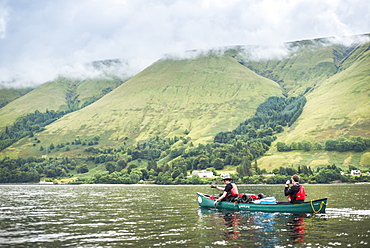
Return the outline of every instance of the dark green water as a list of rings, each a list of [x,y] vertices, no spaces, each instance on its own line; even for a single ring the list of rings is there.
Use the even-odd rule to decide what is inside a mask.
[[[199,209],[195,192],[213,193],[209,186],[99,185],[62,186],[58,185],[0,185],[0,247],[175,247],[348,247],[370,247],[370,184],[365,185],[309,185],[305,186],[309,199],[329,198],[327,213],[320,215],[299,215],[276,213],[258,213],[241,212],[231,213],[213,210]],[[279,200],[283,200],[283,185],[248,185],[239,187],[239,192],[263,193],[267,196],[274,196]]]

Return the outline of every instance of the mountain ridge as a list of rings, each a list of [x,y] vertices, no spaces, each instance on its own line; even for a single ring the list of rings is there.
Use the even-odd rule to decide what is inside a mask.
[[[123,139],[127,136],[135,137],[135,133],[140,131],[141,135],[137,137],[138,140],[152,136],[160,135],[165,137],[168,133],[180,129],[178,134],[183,134],[187,129],[190,136],[199,133],[203,136],[207,131],[214,135],[219,130],[209,131],[212,127],[219,124],[215,122],[204,125],[199,130],[196,126],[203,122],[201,116],[196,116],[200,112],[209,116],[223,115],[219,104],[227,104],[227,109],[236,108],[248,108],[248,103],[245,102],[243,92],[247,88],[239,82],[244,80],[239,76],[234,76],[239,72],[243,76],[248,69],[237,65],[237,62],[230,59],[214,57],[210,63],[217,65],[221,59],[223,64],[216,73],[219,81],[212,81],[215,77],[202,72],[202,80],[212,80],[211,85],[203,84],[191,77],[187,77],[185,82],[175,73],[180,79],[171,79],[172,71],[183,70],[194,62],[182,60],[161,60],[137,75],[97,102],[78,113],[73,113],[64,119],[73,119],[75,115],[87,119],[94,118],[93,125],[98,119],[99,127],[89,126],[89,120],[80,126],[87,125],[89,133],[99,130],[104,124],[112,122],[117,124],[112,129],[122,128],[115,135],[106,139],[110,140]],[[226,86],[230,92],[223,93],[215,98],[211,89],[222,82],[224,77],[230,77],[231,73],[225,76],[223,70],[227,70],[226,62],[231,63],[238,68],[232,73],[235,83]],[[280,91],[278,85],[272,81],[266,80],[250,71],[248,75],[264,82],[266,86],[265,93],[266,97],[276,94]],[[104,108],[115,115],[106,116],[100,112],[89,113],[90,109]],[[148,81],[154,73],[167,76],[160,77],[148,84]],[[161,131],[152,130],[147,122],[157,122],[154,128],[161,127]],[[234,121],[230,117],[228,121],[234,125],[245,119],[239,117]],[[263,101],[263,96],[256,96],[252,94],[250,98],[260,98],[254,106]],[[249,110],[244,110],[244,116],[252,115],[254,107]],[[207,59],[197,59],[196,63],[206,63]],[[54,130],[46,130],[45,133],[53,133],[59,128],[55,126]],[[258,83],[253,86],[253,82],[247,84],[251,87],[260,87]],[[200,99],[207,99],[207,107]],[[274,93],[269,93],[268,87],[274,89]],[[129,102],[121,101],[128,98]],[[109,134],[109,129],[106,125],[106,130]],[[55,125],[64,120],[60,119]],[[153,90],[148,92],[148,87]],[[80,135],[84,130],[79,130]],[[210,134],[207,139],[212,139]],[[87,113],[86,118],[83,112]],[[227,101],[223,100],[228,97]]]
[[[118,147],[124,144],[131,144],[158,136],[165,138],[177,136],[190,138],[194,144],[208,143],[219,132],[232,130],[247,118],[251,117],[258,106],[270,96],[296,95],[303,94],[309,99],[301,116],[292,126],[277,136],[277,140],[271,148],[270,156],[259,159],[259,163],[262,167],[269,168],[274,165],[264,160],[273,160],[276,152],[275,144],[280,141],[289,142],[300,139],[319,141],[344,135],[362,135],[366,137],[370,135],[366,120],[368,115],[369,97],[366,93],[369,89],[369,42],[356,46],[332,45],[322,45],[312,47],[315,42],[304,41],[294,43],[298,48],[286,57],[280,59],[250,61],[230,50],[223,54],[211,53],[188,59],[174,59],[166,58],[158,61],[106,94],[94,103],[65,116],[46,127],[44,131],[34,135],[41,142],[30,148],[30,139],[23,139],[7,149],[1,152],[1,156],[40,156],[45,153],[39,150],[39,146],[47,146],[53,143],[66,143],[76,139],[92,139],[99,136],[99,147]],[[54,156],[87,156],[82,147],[66,151],[53,151]],[[354,100],[362,106],[355,111],[344,112],[346,103],[354,104]],[[314,121],[320,114],[324,117],[318,123]],[[334,121],[340,114],[345,115],[342,120]],[[322,108],[325,103],[330,106],[330,111]],[[327,125],[324,121],[328,118],[334,120]],[[360,116],[361,122],[356,123],[356,116]],[[66,96],[65,90],[59,96]],[[340,132],[331,132],[339,128]],[[315,114],[318,108],[321,112]],[[27,98],[22,97],[19,101]]]

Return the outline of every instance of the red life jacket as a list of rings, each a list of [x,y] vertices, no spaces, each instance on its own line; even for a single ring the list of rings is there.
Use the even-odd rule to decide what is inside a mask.
[[[238,189],[235,183],[231,183],[232,187],[231,192],[230,190],[231,194],[231,195],[235,196],[233,195],[239,195],[238,190]]]
[[[299,190],[296,195],[296,200],[305,200],[306,198],[306,194],[305,190],[303,186],[299,186]]]

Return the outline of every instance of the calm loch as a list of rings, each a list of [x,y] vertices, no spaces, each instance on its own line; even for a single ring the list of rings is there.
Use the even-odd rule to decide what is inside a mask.
[[[209,185],[185,186],[127,185],[0,185],[0,247],[175,247],[348,247],[370,247],[370,184],[349,184],[347,185],[305,185],[309,200],[329,197],[326,213],[321,215],[277,213],[247,212],[227,212],[198,208],[196,192],[212,194],[212,190]],[[274,196],[279,201],[284,201],[283,191],[284,185],[239,185],[239,192],[263,193],[267,196]]]

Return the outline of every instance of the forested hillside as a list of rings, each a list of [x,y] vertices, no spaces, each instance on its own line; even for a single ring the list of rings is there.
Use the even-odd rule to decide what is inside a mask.
[[[297,168],[291,167],[286,168],[281,166],[273,170],[277,175],[268,179],[260,175],[267,172],[266,169],[261,170],[257,163],[257,159],[264,155],[276,138],[276,134],[283,132],[284,128],[292,124],[302,110],[305,104],[305,96],[290,99],[286,99],[282,97],[271,97],[258,107],[255,115],[239,125],[236,129],[230,132],[217,134],[214,142],[203,145],[194,146],[190,139],[176,136],[172,139],[162,139],[157,136],[143,142],[138,142],[136,146],[128,146],[124,145],[118,148],[113,147],[102,149],[93,147],[99,143],[99,137],[87,144],[85,142],[77,139],[71,143],[49,147],[50,151],[57,149],[64,149],[68,150],[72,147],[79,146],[86,147],[85,152],[90,155],[83,159],[77,159],[65,157],[58,159],[37,159],[33,158],[21,159],[14,159],[4,158],[0,163],[0,182],[6,183],[19,182],[38,182],[41,177],[57,178],[70,177],[73,183],[137,183],[141,181],[149,183],[166,184],[189,184],[209,183],[209,180],[200,180],[199,176],[188,178],[187,171],[209,169],[217,173],[215,170],[222,170],[227,166],[236,167],[237,178],[241,181],[247,183],[284,183],[287,176],[297,173],[302,174],[302,182],[325,183],[333,180],[350,181],[368,181],[370,177],[353,178],[340,175],[340,169],[334,165],[323,168],[318,168],[315,174],[312,168],[299,164]],[[332,142],[327,142],[324,147],[315,147],[316,150],[323,149],[330,151],[334,148]],[[367,150],[370,146],[370,139],[357,139]],[[89,177],[82,176],[78,178],[73,177],[73,173],[88,174],[89,170],[96,171]],[[306,145],[302,143],[302,148],[306,149]],[[157,164],[161,162],[161,167]]]
[[[186,179],[190,170],[202,169],[231,172],[243,182],[267,182],[259,175],[264,172],[273,172],[280,175],[270,179],[269,183],[283,182],[290,173],[303,173],[307,182],[354,181],[358,180],[342,176],[339,172],[357,168],[367,172],[370,166],[369,79],[370,71],[370,56],[369,43],[345,45],[333,44],[323,39],[308,41],[300,41],[287,44],[288,53],[285,57],[254,60],[241,47],[229,49],[223,54],[214,51],[196,57],[185,59],[164,58],[158,61],[124,83],[124,79],[116,78],[105,81],[94,79],[75,81],[62,78],[45,84],[3,107],[0,122],[4,130],[0,133],[2,182],[36,181],[43,177],[52,178],[63,178],[67,181],[98,183],[136,183],[141,180],[160,184],[177,183],[200,183],[199,179]]]

